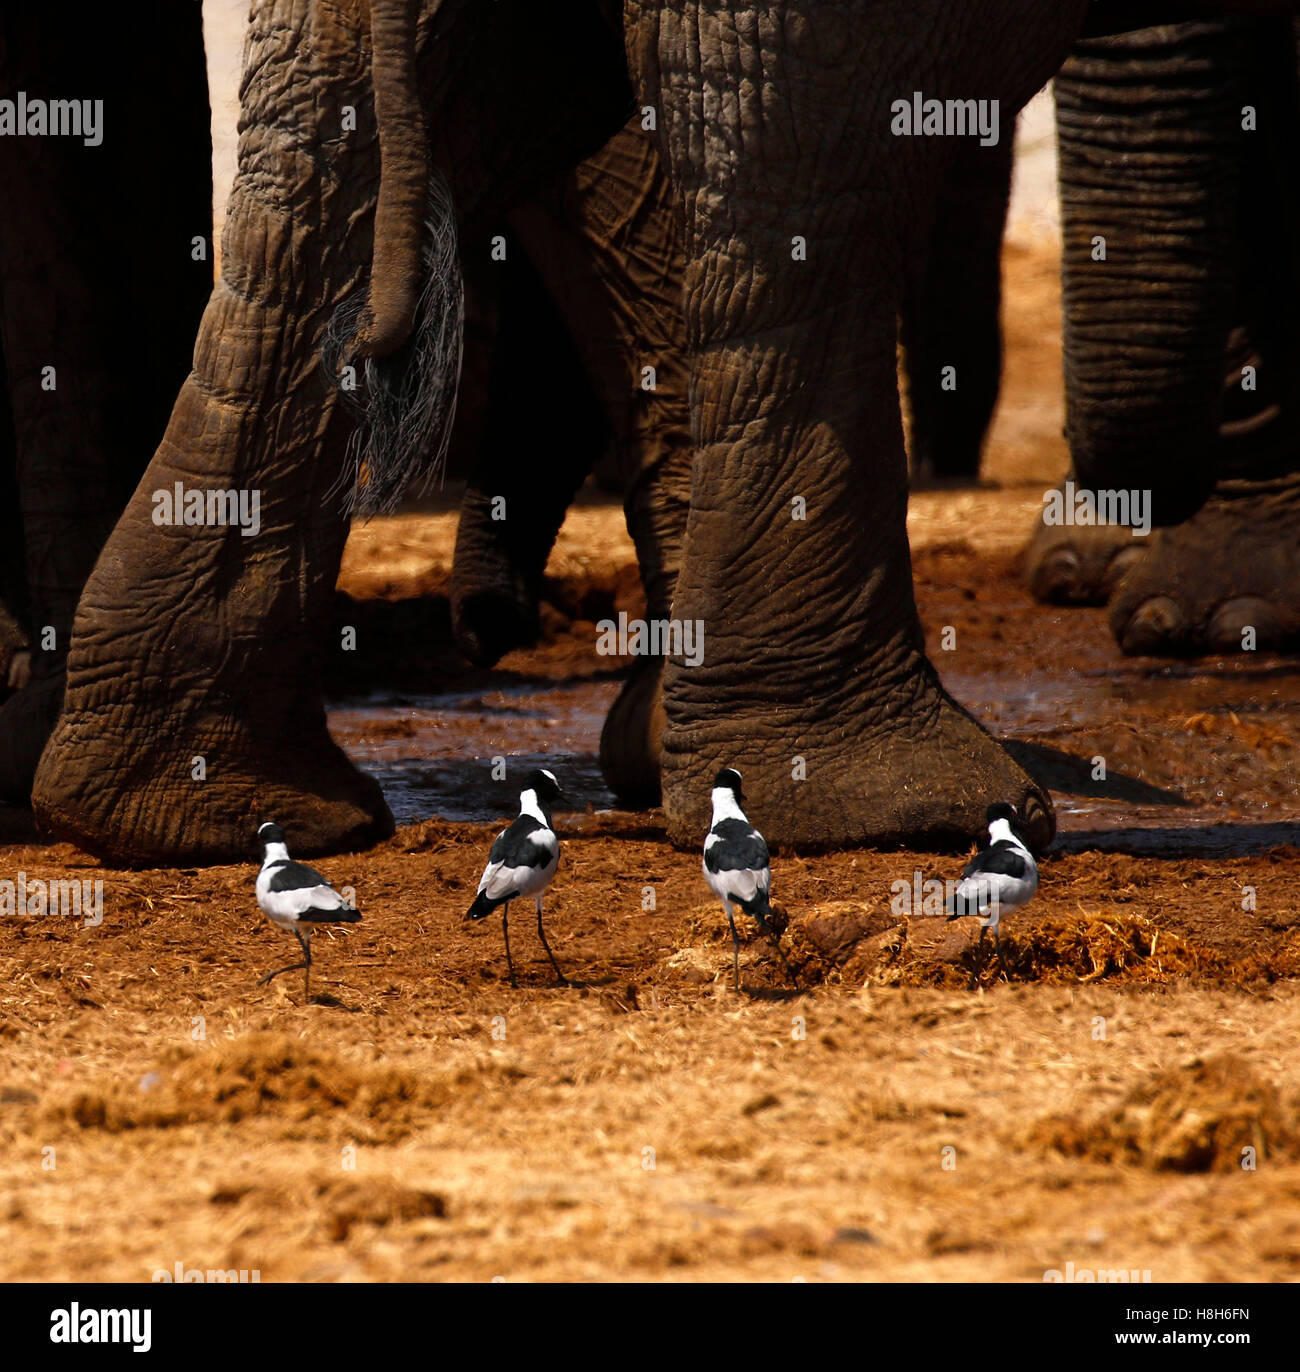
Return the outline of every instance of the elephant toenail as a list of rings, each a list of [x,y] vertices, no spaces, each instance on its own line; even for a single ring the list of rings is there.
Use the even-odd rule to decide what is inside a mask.
[[[1207,642],[1212,649],[1222,652],[1237,652],[1274,647],[1282,638],[1282,626],[1276,607],[1258,596],[1243,596],[1226,601],[1215,611],[1207,630]]]
[[[1167,652],[1172,646],[1180,643],[1186,629],[1186,618],[1180,606],[1168,596],[1156,596],[1143,601],[1117,636],[1124,653],[1132,655]]]
[[[1147,554],[1148,548],[1146,543],[1135,541],[1116,553],[1109,563],[1106,574],[1106,593],[1108,597],[1125,575],[1144,560]]]
[[[1070,603],[1076,599],[1078,592],[1079,570],[1079,559],[1074,549],[1067,546],[1052,549],[1031,568],[1030,589],[1035,599],[1042,603],[1055,604]]]
[[[1037,794],[1031,793],[1024,797],[1020,809],[1021,818],[1019,826],[1033,852],[1042,852],[1055,836],[1055,817],[1049,803],[1045,805]]]

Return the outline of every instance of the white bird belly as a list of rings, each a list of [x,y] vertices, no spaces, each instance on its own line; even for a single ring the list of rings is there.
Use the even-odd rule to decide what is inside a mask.
[[[766,896],[770,890],[770,867],[761,870],[745,869],[735,869],[712,872],[704,862],[702,868],[707,883],[718,898],[735,904],[751,902],[761,893]]]
[[[478,890],[494,900],[502,899],[515,890],[520,898],[537,894],[547,887],[558,866],[558,854],[553,856],[545,867],[521,866],[513,867],[498,863],[489,864],[482,876]]]

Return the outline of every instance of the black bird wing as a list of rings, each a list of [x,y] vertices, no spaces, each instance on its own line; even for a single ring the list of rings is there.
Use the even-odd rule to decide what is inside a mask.
[[[558,842],[552,830],[531,815],[520,815],[494,841],[489,853],[489,863],[511,868],[524,867],[546,867],[558,853]]]
[[[310,867],[285,858],[259,874],[257,885],[259,905],[273,920],[299,922],[354,922],[361,917],[349,903],[332,888],[324,876]]]
[[[713,873],[745,870],[758,871],[771,865],[767,846],[761,834],[745,821],[737,819],[727,819],[719,822],[710,832],[719,840],[707,845],[704,855],[705,868]]]
[[[292,860],[288,860],[274,869],[268,883],[268,889],[273,892],[278,892],[317,887],[329,887],[329,882],[323,875],[306,865]]]
[[[1030,872],[1024,855],[1017,846],[1002,839],[976,855],[967,865],[963,872],[963,878],[984,874],[999,874],[1018,879],[1026,879]]]
[[[558,865],[559,843],[553,830],[530,815],[521,815],[494,840],[478,889],[480,895],[485,895],[494,904],[528,894],[534,894],[545,888]]]

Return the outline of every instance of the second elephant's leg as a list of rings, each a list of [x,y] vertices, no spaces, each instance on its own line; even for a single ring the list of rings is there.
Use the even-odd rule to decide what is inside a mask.
[[[681,272],[674,208],[654,143],[639,127],[639,116],[575,170],[513,213],[512,222],[568,326],[608,420],[623,489],[626,520],[635,545],[650,619],[669,618],[689,503],[691,465],[684,329],[680,306]],[[587,467],[531,466],[516,446],[472,480],[462,512],[452,590],[453,612],[461,638],[473,648],[485,642],[485,625],[505,626],[514,634],[501,650],[523,641],[545,559],[574,486]],[[615,794],[633,803],[652,803],[658,797],[662,658],[641,659],[611,709],[601,739],[602,771]],[[582,460],[581,442],[566,432],[550,449]],[[492,520],[492,497],[506,491],[506,520]],[[512,504],[526,512],[528,524],[519,528],[507,516]],[[536,486],[546,490],[546,502],[529,494]],[[585,463],[593,455],[589,435]]]
[[[932,229],[914,280],[904,298],[901,321],[911,423],[911,462],[914,479],[973,484],[978,479],[982,446],[996,406],[1002,368],[1001,297],[1001,250],[1011,183],[1013,138],[1008,135],[989,148],[972,141],[954,149],[951,169],[941,189]]]
[[[1223,368],[1223,345],[1233,316],[1235,271],[1233,223],[1240,176],[1241,112],[1246,29],[1239,20],[1165,26],[1079,44],[1056,79],[1063,259],[1067,433],[1075,466],[1070,477],[1076,487],[1148,491],[1165,520],[1193,511],[1204,499],[1215,472],[1219,385]],[[1036,598],[1055,604],[1103,604],[1149,549],[1151,540],[1122,526],[1049,523],[1040,515],[1024,554],[1026,579]]]
[[[1240,193],[1234,249],[1238,267],[1236,316],[1241,320],[1226,349],[1223,402],[1216,446],[1217,483],[1206,505],[1181,524],[1155,532],[1147,557],[1126,572],[1111,603],[1111,628],[1124,652],[1174,655],[1300,649],[1300,331],[1300,196],[1295,177],[1295,147],[1300,128],[1296,51],[1288,22],[1262,21],[1248,26],[1240,78],[1226,96],[1233,108],[1254,108],[1258,127],[1241,135]]]
[[[707,825],[710,778],[722,764],[741,768],[760,828],[773,840],[811,846],[860,841],[953,842],[980,830],[986,805],[999,798],[1019,805],[1037,842],[1050,838],[1053,823],[1049,799],[943,690],[927,658],[913,598],[906,532],[906,474],[895,372],[896,317],[913,236],[925,233],[946,157],[942,139],[891,137],[892,94],[931,88],[997,98],[1009,137],[1011,115],[1052,70],[1082,9],[1042,22],[1041,7],[1012,4],[975,8],[962,5],[845,5],[816,12],[794,2],[763,8],[683,3],[632,6],[631,55],[643,102],[660,110],[662,146],[685,211],[686,305],[697,450],[687,535],[674,605],[675,618],[698,621],[706,634],[701,665],[670,658],[665,678],[664,797],[671,837],[693,842]]]
[[[1111,628],[1125,652],[1175,655],[1294,645],[1300,635],[1300,411],[1296,379],[1299,217],[1294,179],[1294,145],[1300,123],[1290,25],[1273,21],[1219,20],[1162,27],[1081,45],[1057,80],[1065,281],[1067,407],[1071,448],[1086,486],[1154,491],[1155,514],[1184,513],[1186,518],[1141,538],[1118,526],[1084,527],[1038,524],[1027,553],[1027,572],[1039,598],[1100,604],[1112,594]],[[1243,129],[1245,110],[1254,111],[1257,128]]]
[[[1235,21],[1171,26],[1080,44],[1056,80],[1063,242],[1063,308],[1068,442],[1079,481],[1087,488],[1149,491],[1156,524],[1174,523],[1203,504],[1214,479],[1224,344],[1234,320],[1237,263],[1233,246],[1240,166],[1243,26]]]

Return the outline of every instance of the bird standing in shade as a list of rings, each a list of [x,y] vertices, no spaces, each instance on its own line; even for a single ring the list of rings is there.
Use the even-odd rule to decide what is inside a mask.
[[[571,985],[559,967],[547,941],[543,927],[542,894],[555,874],[559,859],[559,846],[551,815],[553,803],[562,794],[552,772],[539,768],[527,775],[520,796],[520,814],[494,841],[474,901],[464,918],[475,921],[483,919],[498,907],[503,907],[503,932],[511,986],[517,987],[509,943],[508,922],[509,905],[515,898],[535,897],[538,935],[557,976],[557,985]]]
[[[312,962],[310,940],[313,926],[322,923],[355,923],[362,917],[329,884],[323,876],[310,867],[290,859],[282,830],[276,824],[267,822],[260,826],[257,836],[264,846],[264,860],[256,881],[257,900],[261,909],[276,926],[295,933],[305,960],[272,971],[259,979],[257,985],[264,985],[283,972],[304,969],[305,1002],[310,1003],[309,981]]]
[[[965,867],[962,878],[949,902],[948,920],[974,915],[981,917],[980,931],[970,989],[975,990],[981,969],[981,953],[986,933],[992,928],[994,948],[1002,974],[1010,979],[1000,950],[999,923],[1002,914],[1022,907],[1034,896],[1038,883],[1037,867],[1030,850],[1015,828],[1017,812],[1011,804],[999,803],[989,807],[986,817],[990,842]]]
[[[704,844],[703,871],[707,883],[723,904],[733,937],[733,970],[735,991],[740,992],[739,961],[739,940],[733,916],[733,906],[738,906],[755,919],[763,933],[769,937],[793,985],[798,986],[793,970],[780,947],[778,934],[768,921],[773,912],[769,902],[771,879],[769,853],[763,837],[749,822],[742,809],[743,799],[741,774],[733,768],[724,768],[717,774],[712,791],[712,823]]]

